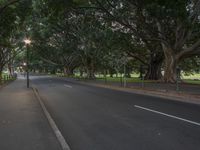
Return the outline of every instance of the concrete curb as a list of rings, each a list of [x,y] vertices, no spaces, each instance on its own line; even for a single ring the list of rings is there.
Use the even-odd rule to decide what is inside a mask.
[[[61,133],[57,126],[55,122],[49,113],[44,104],[42,101],[42,100],[39,94],[37,89],[33,87],[34,88],[32,88],[35,95],[39,102],[46,117],[50,125],[53,130],[53,131],[57,138],[62,148],[62,150],[71,150],[68,144]]]
[[[92,86],[104,88],[115,90],[131,93],[143,95],[151,96],[155,97],[164,98],[168,100],[181,102],[186,103],[198,105],[200,105],[200,96],[196,96],[188,94],[178,95],[177,94],[168,92],[168,93],[157,91],[146,90],[131,88],[126,88],[118,87],[110,85],[99,84],[93,83],[87,83],[83,81],[72,81],[74,82],[78,82],[78,83]]]

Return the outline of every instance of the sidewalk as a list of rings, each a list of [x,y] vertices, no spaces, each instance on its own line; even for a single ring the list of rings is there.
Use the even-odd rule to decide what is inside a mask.
[[[43,112],[31,88],[27,90],[25,80],[19,79],[1,89],[0,90],[0,150],[62,150],[46,118],[45,117]]]

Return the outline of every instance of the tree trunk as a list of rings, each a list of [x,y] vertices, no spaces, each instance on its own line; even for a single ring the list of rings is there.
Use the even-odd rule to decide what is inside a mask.
[[[83,69],[81,69],[79,70],[80,74],[80,77],[83,77]]]
[[[3,82],[2,77],[3,67],[0,67],[0,84],[4,83]]]
[[[109,73],[111,78],[113,78],[114,72],[115,74],[114,70],[110,69],[109,68]]]
[[[132,69],[127,66],[125,70],[126,72],[126,74],[124,76],[127,78],[131,78],[131,71]]]
[[[64,75],[69,76],[67,77],[73,76],[73,69],[72,69],[69,67],[64,67]]]
[[[87,78],[91,79],[95,79],[95,72],[93,64],[91,63],[87,68]]]
[[[162,78],[161,69],[162,64],[163,60],[164,59],[153,59],[150,63],[147,69],[147,73],[145,75],[145,80],[158,80]]]
[[[89,68],[88,70],[87,68],[87,78],[91,79],[95,79],[94,70]]]
[[[165,55],[165,61],[164,76],[164,82],[171,83],[175,83],[177,79],[177,69],[176,71],[178,61],[176,57],[177,56],[169,53],[168,53],[166,54]]]
[[[0,70],[0,86],[2,83],[2,70]]]
[[[9,62],[8,67],[9,75],[13,76],[14,75],[14,71],[11,64]]]

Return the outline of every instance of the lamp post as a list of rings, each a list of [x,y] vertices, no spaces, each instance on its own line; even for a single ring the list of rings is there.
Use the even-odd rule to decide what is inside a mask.
[[[31,40],[30,39],[26,39],[24,40],[26,47],[26,65],[27,79],[27,88],[29,88],[29,45],[31,44]]]
[[[127,84],[126,79],[126,61],[124,64],[124,86],[125,88]]]

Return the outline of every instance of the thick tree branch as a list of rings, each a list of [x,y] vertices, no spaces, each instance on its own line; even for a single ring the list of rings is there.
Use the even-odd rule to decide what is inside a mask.
[[[126,53],[129,55],[129,56],[134,58],[141,62],[143,64],[148,66],[149,64],[146,62],[145,62],[143,58],[136,54],[129,52]]]
[[[177,56],[177,58],[182,58],[186,56],[184,55],[196,54],[194,53],[199,53],[200,42],[200,38],[197,42],[196,40],[196,44],[195,42],[191,47],[187,48],[180,52]]]
[[[3,11],[11,5],[12,5],[20,1],[21,0],[10,0],[9,2],[2,7],[0,7],[0,16],[3,12]]]
[[[61,65],[50,60],[43,57],[39,57],[42,58],[40,59],[50,64],[55,65]]]

